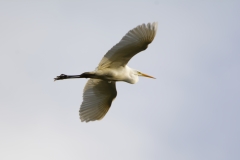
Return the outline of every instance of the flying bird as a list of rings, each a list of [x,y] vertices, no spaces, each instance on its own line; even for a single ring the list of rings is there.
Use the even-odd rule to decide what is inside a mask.
[[[138,26],[131,30],[114,46],[106,53],[95,70],[90,72],[85,72],[79,75],[68,75],[62,74],[53,79],[55,80],[59,80],[77,78],[90,78],[87,82],[84,88],[83,95],[83,101],[80,108],[79,112],[80,118],[82,122],[87,122],[91,121],[100,120],[105,116],[111,106],[112,102],[117,96],[116,83],[118,81],[123,81],[128,83],[133,84],[137,83],[140,76],[151,78],[155,78],[139,71],[126,66],[130,59],[138,53],[146,49],[153,40],[156,34],[157,30],[157,22],[152,23],[144,24]]]

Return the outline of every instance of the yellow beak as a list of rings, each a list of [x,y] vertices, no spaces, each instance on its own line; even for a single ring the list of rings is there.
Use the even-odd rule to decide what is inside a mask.
[[[149,75],[139,72],[139,76],[141,76],[150,78],[157,79]]]

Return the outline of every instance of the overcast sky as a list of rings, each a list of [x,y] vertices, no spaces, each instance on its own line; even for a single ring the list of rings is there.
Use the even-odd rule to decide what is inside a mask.
[[[72,0],[60,1],[56,0],[36,1],[24,0],[20,1],[6,0],[0,0],[0,7],[0,143],[0,160],[7,160],[99,160],[235,160],[240,159],[240,36],[240,1],[236,0],[173,0],[125,0],[114,1]],[[158,31],[154,40],[145,51],[137,55],[130,61],[129,66],[133,68],[153,76],[158,79],[140,78],[139,82],[133,85],[121,82],[117,83],[118,95],[106,116],[100,121],[85,123],[80,122],[78,112],[82,99],[82,91],[87,80],[83,79],[69,80],[53,82],[53,78],[61,74],[81,74],[82,72],[94,70],[105,53],[114,45],[131,29],[141,24],[158,21]]]

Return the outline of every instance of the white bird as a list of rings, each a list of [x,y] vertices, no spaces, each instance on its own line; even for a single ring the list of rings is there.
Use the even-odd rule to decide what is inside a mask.
[[[85,72],[80,75],[68,75],[62,74],[53,80],[59,80],[75,78],[90,78],[87,82],[84,89],[83,94],[83,101],[80,108],[79,112],[80,118],[82,122],[86,121],[87,122],[91,121],[100,120],[105,116],[109,109],[113,100],[117,97],[116,84],[117,81],[123,81],[132,84],[138,82],[138,76],[142,76],[150,78],[155,78],[127,66],[128,61],[135,55],[143,50],[147,49],[148,45],[152,42],[156,34],[157,30],[157,22],[145,24],[140,25],[135,28],[131,30],[114,46],[105,54],[95,71],[89,72]]]

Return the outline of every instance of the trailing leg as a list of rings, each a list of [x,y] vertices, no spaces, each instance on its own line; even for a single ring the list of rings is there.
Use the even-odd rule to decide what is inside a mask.
[[[54,77],[54,81],[59,80],[69,79],[78,78],[94,78],[95,76],[93,75],[96,75],[90,72],[85,72],[80,75],[69,75],[61,74],[61,75],[56,77],[55,79]]]

